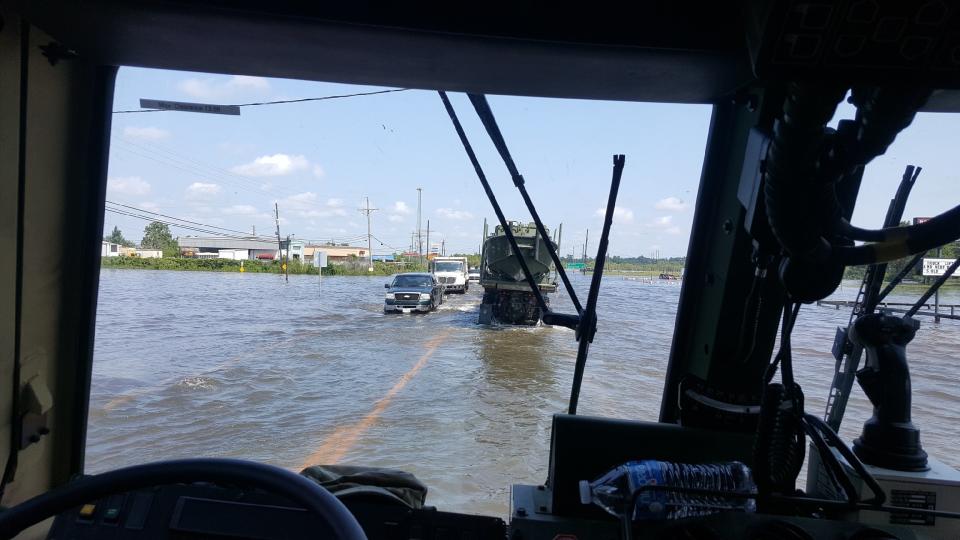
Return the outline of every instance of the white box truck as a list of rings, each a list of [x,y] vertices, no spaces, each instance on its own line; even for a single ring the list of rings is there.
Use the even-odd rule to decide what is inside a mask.
[[[437,279],[439,283],[443,285],[445,291],[465,293],[469,289],[468,266],[468,261],[466,257],[434,257],[430,262],[429,267],[430,271]]]

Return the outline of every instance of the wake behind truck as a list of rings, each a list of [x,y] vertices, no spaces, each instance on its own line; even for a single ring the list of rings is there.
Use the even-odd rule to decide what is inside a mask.
[[[430,262],[430,271],[438,280],[443,286],[445,291],[463,293],[467,292],[469,288],[468,265],[468,259],[465,257],[434,257]]]

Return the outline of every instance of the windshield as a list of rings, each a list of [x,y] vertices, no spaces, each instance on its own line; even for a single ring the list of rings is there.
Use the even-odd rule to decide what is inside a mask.
[[[397,276],[390,287],[406,287],[427,288],[432,287],[433,283],[432,278],[425,276]]]
[[[436,272],[458,272],[463,270],[463,263],[454,261],[441,261],[435,263],[434,270]]]
[[[413,90],[309,103],[244,107],[241,117],[165,112],[114,115],[85,464],[94,473],[147,461],[193,456],[231,456],[272,463],[295,470],[316,464],[401,465],[430,486],[430,505],[507,516],[509,483],[546,476],[552,414],[564,411],[571,391],[573,350],[569,330],[541,324],[506,332],[477,323],[486,297],[509,309],[526,309],[525,299],[498,292],[498,276],[520,274],[505,237],[494,235],[496,220],[476,180],[457,180],[468,165],[435,92]],[[598,308],[603,323],[591,348],[579,406],[583,414],[656,421],[672,340],[711,107],[496,96],[493,101],[525,176],[549,197],[535,193],[541,212],[562,216],[546,223],[557,235],[560,261],[583,301],[594,269],[598,226],[606,200],[607,156],[622,149],[629,163],[617,205]],[[381,90],[298,81],[123,68],[118,75],[115,110],[134,110],[143,96],[183,101],[266,102],[289,96],[334,96]],[[871,173],[866,203],[855,206],[854,223],[879,223],[907,159],[932,171],[951,170],[930,141],[946,139],[948,116],[921,114]],[[461,294],[444,295],[435,310],[422,314],[384,315],[384,286],[432,288],[427,261],[440,243],[440,252],[467,254],[473,271],[483,268],[484,279]],[[828,346],[838,326],[847,327],[850,310],[804,307],[793,331],[794,364],[805,382],[834,369]],[[925,448],[955,467],[960,455],[948,449],[958,430],[933,411],[951,410],[957,400],[916,376],[914,421],[944,436],[924,440]],[[910,353],[940,370],[960,344],[955,322],[930,323],[910,344]],[[937,215],[950,199],[933,195],[944,186],[932,173],[916,185],[908,217]],[[872,413],[867,399],[852,399],[844,427],[848,441]],[[854,270],[832,300],[855,300],[860,283]],[[576,312],[563,287],[547,296],[558,313]],[[939,305],[960,303],[960,286],[942,290]],[[915,302],[920,284],[908,294],[894,291],[889,302]],[[462,269],[462,261],[434,260],[435,270]],[[452,96],[465,121],[470,107],[465,95]],[[422,165],[440,147],[452,149],[428,169]],[[519,205],[507,209],[507,218],[525,224]],[[641,169],[663,180],[653,186],[639,179]],[[537,269],[547,272],[552,262],[542,253]],[[826,397],[826,388],[809,391],[811,401]],[[322,151],[302,142],[323,137]],[[324,123],[301,122],[323,111]],[[503,203],[517,194],[498,188]],[[941,259],[958,255],[944,248]]]

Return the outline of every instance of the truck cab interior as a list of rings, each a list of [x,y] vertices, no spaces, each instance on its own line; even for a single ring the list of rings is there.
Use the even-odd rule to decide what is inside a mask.
[[[914,510],[918,520],[893,519],[909,513],[877,471],[922,470],[927,459],[911,429],[904,341],[869,341],[866,326],[858,332],[869,359],[893,358],[880,376],[879,415],[851,451],[818,419],[806,415],[785,354],[777,353],[778,330],[787,336],[796,306],[822,299],[837,288],[846,266],[873,265],[926,251],[960,237],[960,212],[956,208],[919,225],[870,231],[849,224],[865,169],[920,112],[960,113],[960,1],[788,0],[688,3],[656,0],[629,6],[604,1],[568,7],[557,4],[326,3],[184,0],[16,0],[0,4],[0,253],[0,452],[4,468],[0,536],[32,538],[631,538],[955,538],[960,532],[960,495],[938,486],[938,507]],[[509,519],[402,507],[387,499],[341,500],[310,479],[270,465],[205,457],[141,465],[84,477],[84,462],[114,84],[122,65],[470,93],[713,105],[673,343],[657,423],[559,414],[554,418],[545,484],[512,486]],[[624,525],[595,506],[581,504],[578,485],[634,458],[698,463],[737,460],[754,467],[757,510]],[[799,466],[807,451],[840,493],[804,492]],[[584,342],[605,323],[582,313],[543,320],[573,326]],[[857,107],[857,117],[827,128],[838,103],[846,98]],[[883,326],[884,337],[905,330]],[[770,382],[778,365],[783,383]]]

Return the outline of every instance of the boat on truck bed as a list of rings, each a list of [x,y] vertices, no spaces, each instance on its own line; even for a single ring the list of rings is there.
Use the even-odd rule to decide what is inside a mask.
[[[479,324],[490,324],[494,322],[522,325],[536,325],[543,316],[532,289],[526,280],[520,263],[513,251],[502,226],[497,225],[492,235],[485,235],[481,257],[479,284],[483,287],[484,293],[480,308]],[[524,224],[510,220],[509,225],[516,240],[522,256],[541,292],[545,294],[555,292],[558,284],[550,279],[551,261],[546,242],[553,241],[538,234],[535,223]]]

